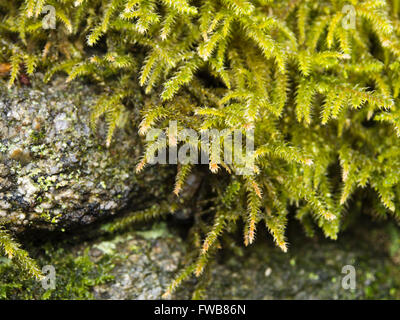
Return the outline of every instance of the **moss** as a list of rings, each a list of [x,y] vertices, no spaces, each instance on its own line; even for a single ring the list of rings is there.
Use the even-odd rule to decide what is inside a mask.
[[[183,241],[177,241],[177,236],[170,233],[165,223],[147,227],[140,231],[119,233],[112,236],[102,233],[98,234],[97,226],[90,227],[90,235],[89,240],[84,240],[86,236],[76,235],[73,240],[69,239],[61,241],[47,241],[42,244],[25,242],[26,247],[34,256],[40,268],[51,264],[56,270],[55,289],[44,290],[41,282],[29,278],[8,259],[0,257],[0,299],[33,299],[37,300],[56,299],[88,299],[99,298],[103,287],[116,291],[115,294],[124,294],[127,286],[119,284],[113,289],[116,277],[120,281],[126,281],[126,278],[132,278],[132,292],[126,294],[131,294],[137,297],[141,295],[140,289],[144,286],[150,295],[155,299],[154,292],[160,297],[168,283],[162,278],[167,277],[171,282],[176,267],[172,264],[178,264],[177,257],[181,258],[185,249]],[[164,247],[167,243],[170,248]],[[149,274],[153,274],[150,280]]]
[[[389,251],[392,258],[396,263],[400,264],[400,231],[395,225],[391,224],[388,227],[388,232],[390,236],[390,244]]]
[[[93,299],[92,288],[97,285],[106,283],[114,278],[110,273],[113,267],[111,260],[111,256],[105,255],[99,261],[93,262],[90,258],[87,250],[79,254],[73,254],[67,251],[68,249],[60,247],[56,250],[52,244],[48,244],[40,248],[46,252],[36,259],[41,266],[50,265],[54,266],[56,273],[56,288],[45,290],[42,286],[42,282],[29,279],[25,279],[24,274],[13,265],[10,260],[3,258],[0,262],[0,299],[41,299],[45,300],[50,299]]]
[[[157,153],[167,147],[181,146],[187,141],[181,137],[170,138],[168,142],[148,141],[127,160],[125,142],[134,146],[144,144],[135,133],[146,135],[154,128],[167,132],[170,121],[176,121],[180,127],[200,132],[209,129],[227,130],[249,137],[254,133],[254,153],[235,152],[235,161],[218,159],[221,155],[212,154],[206,168],[181,162],[177,167],[173,191],[177,199],[164,195],[158,206],[136,212],[134,218],[123,220],[121,224],[171,213],[196,221],[190,233],[197,255],[172,285],[170,292],[188,275],[201,275],[220,246],[222,236],[233,231],[242,221],[244,244],[254,243],[257,229],[266,226],[276,245],[285,253],[290,248],[285,228],[293,215],[311,236],[320,228],[326,237],[335,240],[352,218],[346,214],[348,205],[352,205],[353,216],[362,211],[374,216],[400,220],[399,139],[400,59],[399,1],[353,0],[349,13],[354,20],[350,27],[344,9],[350,9],[346,0],[301,0],[297,1],[233,0],[166,1],[162,0],[113,1],[97,0],[50,0],[61,22],[55,30],[41,29],[39,21],[44,2],[39,0],[2,1],[0,10],[6,17],[1,22],[0,34],[4,47],[0,53],[9,85],[25,85],[39,77],[35,70],[45,72],[43,80],[47,81],[60,72],[67,73],[67,83],[79,78],[96,82],[101,90],[100,96],[84,96],[72,101],[80,106],[64,112],[58,103],[49,107],[55,131],[73,136],[82,151],[77,158],[68,140],[56,143],[63,156],[54,155],[48,143],[44,149],[42,142],[49,136],[31,135],[35,157],[67,164],[65,180],[55,182],[57,192],[73,183],[77,188],[64,193],[55,193],[59,200],[50,203],[51,222],[75,220],[87,222],[106,212],[112,214],[121,194],[129,194],[126,184],[139,184],[139,174],[152,163]],[[8,222],[14,226],[32,221],[43,208],[32,203],[38,194],[49,192],[54,186],[45,179],[34,182],[21,175],[31,159],[24,157],[25,138],[9,144],[18,178],[24,201],[6,199],[14,206],[7,213]],[[88,161],[89,155],[97,164],[106,177],[96,176],[93,188],[86,188],[89,198],[78,197],[85,178],[83,172],[75,172],[76,163]],[[104,149],[78,138],[86,132],[78,116],[89,105],[92,114],[85,121],[95,131],[101,128]],[[12,112],[3,115],[15,126],[15,122],[27,123],[37,129],[49,127],[35,119],[22,119],[21,109],[13,108]],[[137,126],[123,138],[115,136],[127,123]],[[197,142],[192,144],[197,151],[210,155],[210,146]],[[95,216],[89,204],[98,204]],[[17,96],[16,91],[3,89],[5,93]],[[30,211],[20,219],[22,208]],[[98,194],[110,201],[97,201]],[[185,207],[188,200],[195,209]],[[253,174],[241,174],[248,168]]]
[[[291,238],[295,240],[290,251],[286,254],[281,253],[268,244],[268,239],[259,239],[254,247],[244,250],[244,256],[239,258],[228,250],[217,256],[217,262],[213,262],[212,269],[212,277],[205,289],[204,298],[209,299],[346,299],[397,299],[400,288],[399,265],[390,259],[389,249],[393,241],[387,236],[389,228],[385,224],[373,225],[369,222],[363,221],[360,225],[347,231],[335,242],[325,240],[317,235],[315,239],[308,239],[295,230],[290,231]],[[355,267],[356,275],[356,290],[346,290],[342,288],[343,273],[342,268],[346,265],[351,265]]]
[[[33,144],[40,144],[41,140],[42,142],[45,137],[46,133],[46,132],[44,128],[43,128],[38,131],[39,130],[32,130],[30,136],[30,138]]]

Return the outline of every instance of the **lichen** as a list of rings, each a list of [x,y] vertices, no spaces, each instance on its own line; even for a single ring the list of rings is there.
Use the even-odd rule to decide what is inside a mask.
[[[135,195],[133,189],[139,185],[145,185],[134,174],[134,167],[140,154],[140,145],[129,127],[119,130],[120,140],[108,148],[104,147],[105,126],[99,127],[95,133],[88,127],[90,107],[96,96],[94,88],[86,85],[76,84],[65,86],[58,80],[47,86],[40,84],[40,75],[38,80],[32,79],[32,87],[6,89],[4,83],[0,83],[1,88],[0,103],[1,160],[0,211],[5,223],[15,230],[22,230],[28,226],[33,227],[59,228],[75,224],[86,224],[104,216],[111,215],[122,209]],[[76,101],[83,101],[78,106]]]

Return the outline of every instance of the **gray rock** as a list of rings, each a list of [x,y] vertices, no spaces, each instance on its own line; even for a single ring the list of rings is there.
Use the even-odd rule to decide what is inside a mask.
[[[112,255],[118,254],[118,258],[114,259],[115,266],[111,273],[115,278],[110,282],[93,288],[93,294],[95,299],[113,299],[124,300],[128,299],[149,300],[160,299],[165,292],[167,287],[176,275],[184,257],[186,249],[182,240],[174,234],[170,233],[165,224],[155,224],[151,230],[143,232],[132,232],[122,236],[118,236],[109,241],[98,242],[92,245],[89,254],[93,259],[100,259],[104,254]],[[190,288],[183,288],[177,297],[186,297],[190,295]]]
[[[8,89],[4,83],[0,82],[0,217],[12,230],[19,231],[29,226],[53,229],[57,226],[68,227],[75,224],[88,224],[101,217],[114,214],[126,206],[131,199],[154,195],[149,188],[153,184],[149,182],[163,179],[163,174],[159,172],[155,176],[151,170],[136,178],[134,168],[142,152],[138,138],[132,125],[135,120],[132,112],[127,113],[125,127],[116,131],[114,142],[108,149],[105,144],[106,125],[100,120],[97,132],[93,133],[88,126],[91,106],[95,105],[98,95],[96,87],[79,83],[66,84],[64,79],[59,79],[48,85],[43,85],[40,80],[32,80],[32,87],[15,87]],[[138,106],[142,103],[140,93],[135,100]],[[158,182],[154,184],[158,184],[156,194],[162,192]]]
[[[185,281],[170,298],[175,299],[190,299],[199,284],[204,293],[203,298],[214,299],[400,299],[400,231],[396,228],[366,226],[342,236],[336,242],[321,238],[307,239],[298,233],[287,237],[292,244],[288,253],[283,253],[273,245],[272,239],[258,237],[256,244],[246,248],[240,246],[233,250],[226,249],[220,251],[215,262],[200,282],[194,278]],[[21,282],[20,275],[5,258],[0,259],[0,292],[13,299],[41,299],[45,297],[53,299],[161,299],[167,288],[186,263],[188,249],[185,241],[177,235],[177,229],[162,223],[157,223],[141,231],[132,230],[119,234],[110,234],[73,244],[50,243],[34,250],[40,254],[36,256],[40,266],[53,265],[57,273],[56,287],[54,291],[45,291],[39,282],[30,279]],[[346,265],[354,266],[356,273],[354,290],[345,288],[341,285],[345,275],[341,269]]]
[[[292,237],[293,243],[288,253],[283,253],[268,239],[258,241],[254,246],[246,248],[239,247],[234,254],[231,250],[224,251],[210,268],[211,276],[203,287],[206,299],[295,299],[299,300],[328,299],[377,299],[400,298],[400,289],[399,266],[387,252],[390,247],[400,253],[398,240],[388,237],[388,227],[363,227],[357,231],[343,236],[337,242],[324,239],[308,239],[297,233]],[[154,239],[144,238],[140,232],[132,232],[116,238],[106,245],[100,242],[100,247],[110,247],[110,243],[116,243],[112,251],[124,254],[125,258],[116,262],[112,274],[116,277],[111,282],[93,288],[95,299],[160,299],[170,283],[182,266],[187,248],[181,238],[174,236],[172,229],[166,229],[164,225],[156,224],[148,233],[154,235]],[[197,282],[192,279],[185,282],[171,298],[177,299],[190,299]],[[341,271],[347,264],[355,267],[355,290],[342,287],[343,278],[348,274]],[[367,229],[369,236],[362,236],[361,233],[366,234]],[[154,231],[163,229],[163,233]],[[400,237],[400,230],[395,232]],[[108,251],[103,249],[101,255]]]

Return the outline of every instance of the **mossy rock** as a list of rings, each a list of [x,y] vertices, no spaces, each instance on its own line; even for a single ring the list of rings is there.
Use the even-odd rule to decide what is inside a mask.
[[[79,224],[88,224],[102,217],[112,215],[122,209],[132,200],[136,203],[145,202],[144,197],[155,197],[163,191],[160,181],[169,175],[160,170],[155,174],[150,170],[147,175],[135,176],[134,168],[142,151],[141,144],[134,128],[136,121],[133,112],[126,116],[123,126],[116,131],[114,143],[107,148],[105,141],[107,129],[103,122],[99,121],[96,131],[89,129],[91,108],[98,98],[97,87],[80,83],[67,84],[63,77],[47,85],[43,85],[40,75],[36,75],[37,80],[31,79],[32,87],[25,86],[8,89],[4,83],[0,82],[0,218],[12,229],[18,231],[31,227],[43,227],[48,229],[63,228]],[[140,104],[142,97],[139,92],[134,103]]]
[[[372,226],[364,221],[364,225],[358,226],[342,234],[338,241],[329,240],[319,237],[313,239],[307,238],[297,232],[292,233],[291,238],[294,242],[286,254],[268,244],[268,239],[259,240],[254,247],[244,250],[242,256],[224,254],[220,263],[215,265],[212,271],[213,282],[206,287],[206,298],[231,299],[262,299],[266,300],[279,299],[310,300],[321,299],[325,300],[336,299],[344,300],[361,299],[400,299],[400,269],[394,253],[400,254],[396,238],[400,234],[394,225],[378,225]],[[354,289],[345,286],[349,284],[348,276],[349,272],[346,266],[354,267]]]
[[[170,298],[177,299],[190,299],[197,288],[203,289],[204,298],[213,299],[400,299],[399,241],[400,235],[396,227],[385,224],[372,226],[368,222],[347,232],[337,241],[326,240],[319,236],[314,239],[305,238],[298,230],[291,234],[291,239],[297,240],[286,254],[274,247],[267,238],[258,240],[255,245],[245,249],[240,246],[233,246],[220,252],[208,273],[200,282],[193,278],[185,282]],[[41,265],[54,265],[56,272],[56,290],[44,290],[40,282],[30,279],[21,281],[21,272],[4,259],[0,263],[0,294],[2,298],[25,299],[160,299],[170,283],[184,265],[187,248],[185,241],[177,233],[176,225],[164,222],[146,226],[140,230],[133,230],[118,234],[99,237],[77,243],[54,242],[35,247],[36,257]],[[344,265],[353,265],[356,272],[356,286],[355,290],[342,288],[343,277],[347,274],[342,272]]]

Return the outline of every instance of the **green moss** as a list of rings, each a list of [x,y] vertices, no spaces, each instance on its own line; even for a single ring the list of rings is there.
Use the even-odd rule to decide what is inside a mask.
[[[400,231],[395,225],[391,224],[388,227],[388,232],[391,240],[390,243],[389,251],[391,256],[394,261],[400,264]]]
[[[23,72],[34,78],[34,70],[44,71],[46,81],[58,72],[67,73],[67,83],[79,77],[97,82],[103,91],[93,108],[90,126],[95,130],[99,119],[104,116],[108,129],[105,139],[106,146],[111,146],[114,131],[126,123],[128,114],[142,115],[137,130],[143,135],[156,128],[166,131],[171,120],[177,121],[180,128],[189,128],[201,133],[205,129],[236,131],[249,136],[254,128],[254,153],[240,156],[231,163],[210,159],[208,175],[196,166],[185,164],[178,165],[174,193],[182,197],[136,213],[135,218],[123,220],[116,225],[156,217],[178,211],[188,215],[192,214],[196,223],[190,233],[197,255],[171,286],[171,292],[187,275],[201,275],[218,249],[222,236],[236,229],[239,221],[243,222],[245,245],[253,244],[258,227],[266,226],[277,246],[285,253],[288,249],[288,240],[285,233],[290,214],[300,221],[309,235],[315,235],[315,229],[321,229],[326,237],[335,240],[350,218],[346,213],[350,204],[356,212],[364,211],[373,216],[400,220],[399,140],[400,130],[400,56],[399,1],[353,0],[349,13],[348,0],[302,0],[298,1],[232,0],[167,1],[163,0],[62,0],[47,1],[54,7],[59,25],[53,30],[42,29],[40,22],[44,0],[13,1],[9,0],[0,4],[0,12],[5,14],[0,30],[4,48],[0,53],[0,62],[9,68],[9,85],[23,81]],[[162,148],[157,141],[148,141],[142,158],[135,168],[138,174],[154,160],[155,154]],[[194,213],[185,207],[185,192],[192,202],[209,202]],[[188,181],[192,181],[203,177],[207,192],[200,193]],[[243,168],[241,159],[246,161],[254,175],[240,175]],[[44,193],[50,186],[49,182],[42,180],[37,182]],[[209,153],[209,147],[196,142],[197,150]],[[80,180],[80,173],[69,173],[67,180]],[[96,183],[106,190],[112,182],[100,180]],[[44,151],[37,145],[33,152],[42,156]],[[348,14],[353,15],[354,25],[348,26]],[[186,141],[177,137],[177,145]],[[31,136],[38,143],[40,136]],[[66,131],[75,132],[70,126]]]
[[[31,279],[25,277],[23,273],[12,264],[11,261],[5,258],[1,258],[0,263],[0,299],[92,299],[93,297],[91,290],[94,286],[105,283],[113,279],[113,276],[109,274],[113,267],[111,256],[105,254],[99,261],[93,262],[90,258],[87,250],[78,254],[72,254],[62,247],[55,249],[53,245],[49,244],[42,247],[46,253],[41,255],[36,259],[41,266],[50,265],[54,266],[56,273],[56,278],[55,280],[56,288],[47,290],[43,289],[41,282]]]
[[[33,130],[31,131],[30,138],[33,144],[40,144],[40,143],[44,138],[46,133],[45,129],[42,128],[42,129],[38,131],[39,130]]]

